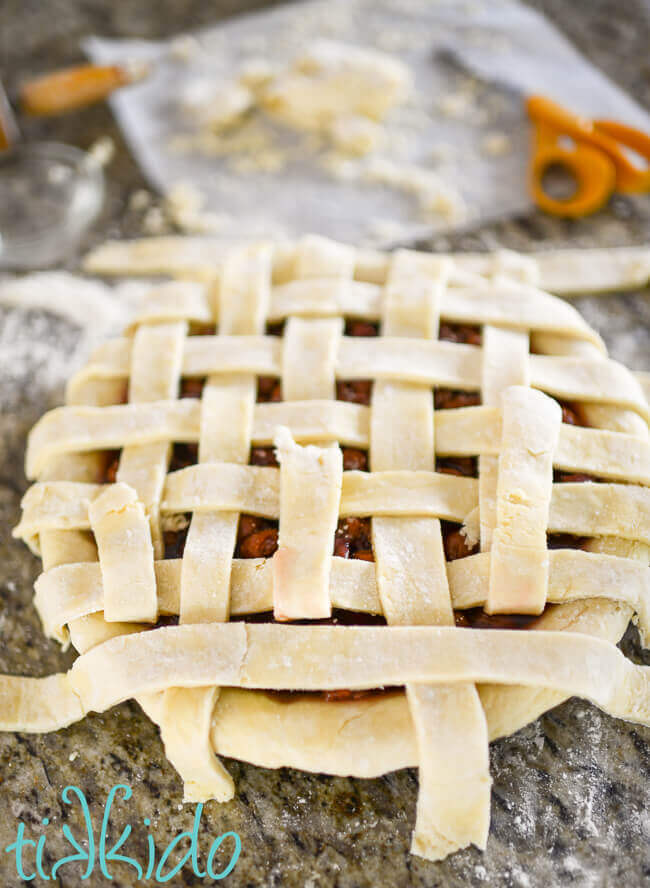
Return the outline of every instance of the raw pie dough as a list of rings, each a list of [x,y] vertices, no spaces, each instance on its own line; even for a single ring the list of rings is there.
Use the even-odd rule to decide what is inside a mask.
[[[615,646],[633,615],[645,640],[650,638],[650,447],[645,383],[608,358],[602,341],[570,305],[533,286],[532,271],[557,280],[557,289],[581,288],[549,259],[537,267],[506,254],[485,257],[440,257],[402,250],[390,256],[368,254],[314,236],[294,244],[241,246],[223,258],[204,245],[178,239],[104,248],[88,261],[92,270],[134,273],[169,272],[195,281],[174,281],[153,288],[122,337],[100,347],[68,386],[67,405],[47,413],[30,433],[26,473],[35,482],[25,496],[17,534],[44,560],[34,599],[46,633],[81,653],[69,673],[41,679],[0,676],[0,725],[4,730],[51,731],[134,696],[160,727],[167,754],[184,779],[186,800],[231,799],[236,787],[215,752],[256,763],[370,777],[409,765],[419,767],[420,787],[412,851],[436,860],[470,843],[485,848],[489,826],[489,740],[510,733],[569,696],[580,695],[617,717],[650,725],[650,670],[627,661]],[[279,520],[279,548],[272,558],[234,558],[239,513]],[[339,518],[371,517],[374,562],[332,557],[332,540]],[[479,606],[496,613],[542,614],[530,631],[455,628],[453,612]],[[481,551],[457,561],[445,561],[440,520],[460,523]],[[326,619],[334,608],[385,617],[387,626],[295,625],[288,621]],[[364,690],[388,686],[406,690],[331,703],[319,695],[273,696],[264,691]],[[433,387],[482,392],[482,405],[434,411]],[[337,381],[362,378],[375,382],[370,406],[335,400]],[[482,326],[482,346],[437,340],[440,321]],[[435,472],[436,457],[477,457],[478,479]],[[164,560],[164,530],[185,525],[192,514],[183,557]],[[255,403],[256,379],[261,376],[282,378],[283,402]],[[340,445],[368,450],[371,471],[343,471]],[[170,473],[172,443],[198,445],[197,464]],[[580,403],[589,427],[563,425],[555,398]],[[380,338],[344,335],[344,317],[382,323]],[[248,465],[251,446],[276,446],[280,467]],[[582,549],[547,549],[548,531],[589,538]],[[553,469],[596,476],[598,483],[553,483]],[[201,399],[178,399],[181,380],[205,379]],[[121,449],[115,483],[102,482],[107,450]],[[279,623],[228,622],[272,610]],[[217,335],[192,336],[192,325],[217,323]],[[282,337],[267,334],[266,323],[286,321]],[[180,625],[151,627],[161,617],[178,616]]]

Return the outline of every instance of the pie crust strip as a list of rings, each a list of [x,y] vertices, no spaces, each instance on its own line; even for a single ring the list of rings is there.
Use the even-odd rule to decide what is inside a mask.
[[[341,449],[335,445],[323,448],[312,445],[301,447],[295,444],[288,430],[280,428],[276,437],[276,450],[280,463],[280,482],[279,533],[278,548],[273,557],[274,580],[273,589],[274,616],[276,620],[329,618],[331,612],[329,589],[333,542],[338,518],[343,471]]]
[[[604,352],[604,347],[600,338],[586,323],[573,307],[565,303],[560,303],[547,293],[506,280],[497,284],[478,279],[471,287],[454,285],[457,271],[445,258],[435,257],[435,261],[447,263],[452,280],[440,297],[437,314],[446,321],[494,326],[527,332],[532,329],[549,333],[559,333],[592,343]],[[332,317],[351,316],[373,321],[380,320],[386,310],[386,288],[360,281],[351,281],[334,289],[326,280],[306,282],[295,280],[272,288],[269,321],[278,322],[288,317]],[[419,270],[420,278],[434,280],[437,273],[433,261],[425,276]],[[189,315],[179,311],[178,316],[184,318]],[[417,254],[414,264],[421,265]]]
[[[153,442],[198,442],[201,431],[202,405],[193,399],[145,404],[98,407],[72,406],[54,409],[40,420],[29,440],[30,475],[39,476],[46,461],[57,454],[73,453]],[[254,446],[271,445],[277,426],[287,426],[298,444],[340,442],[345,445],[366,449],[369,444],[370,408],[347,402],[318,400],[307,402],[287,402],[254,404],[251,439]],[[554,461],[556,467],[571,471],[581,471],[601,477],[631,481],[644,484],[650,483],[650,443],[638,435],[598,428],[581,427],[563,424]],[[501,411],[496,405],[436,411],[436,452],[440,455],[498,455],[501,435]]]
[[[452,476],[439,473],[397,470],[384,472],[344,472],[339,516],[436,517],[461,523],[478,505],[478,485],[476,479]],[[192,466],[167,476],[161,507],[163,513],[175,514],[190,511],[239,511],[276,519],[280,510],[279,470],[267,467],[212,463]],[[548,530],[553,533],[566,532],[582,536],[610,536],[650,543],[650,489],[631,483],[554,483],[551,495]],[[102,492],[102,486],[78,482],[42,482],[32,486],[23,499],[24,515],[13,534],[34,544],[34,537],[46,530],[69,529],[86,530],[90,528],[88,510],[89,502]]]
[[[624,603],[635,611],[643,640],[650,638],[650,573],[644,563],[617,555],[566,549],[549,551],[549,572],[548,603],[558,604],[595,598]],[[73,620],[103,610],[104,598],[101,571],[98,563],[61,564],[46,571],[36,580],[35,602],[46,634],[61,641],[65,640],[64,626]],[[362,613],[382,614],[383,608],[377,589],[374,564],[367,562],[333,557],[331,561],[330,598],[333,607]],[[273,606],[273,569],[270,561],[262,559],[235,559],[232,566],[230,600],[230,614],[240,616],[270,611]],[[482,553],[446,564],[452,606],[456,610],[483,606],[487,600],[490,565],[490,553]],[[155,562],[159,614],[176,615],[180,609],[181,558]]]
[[[551,293],[570,295],[589,292],[603,292],[644,287],[650,280],[650,248],[640,246],[606,248],[545,250],[540,252],[523,254],[503,249],[485,253],[464,253],[448,254],[459,268],[488,279],[497,274],[536,285]],[[179,278],[209,279],[215,274],[215,264],[229,247],[220,238],[177,236],[138,238],[130,241],[106,241],[87,254],[84,260],[84,270],[103,275],[150,275],[165,274]],[[377,251],[359,251],[356,260],[356,277],[382,285],[388,269],[387,256]],[[290,246],[276,259],[276,264],[292,262]]]
[[[343,471],[341,451],[337,443],[326,447],[297,445],[286,427],[279,427],[275,434],[276,451],[280,465],[280,488],[278,549],[273,557],[274,585],[273,600],[275,620],[328,618],[332,612],[329,592],[332,548],[339,513]],[[292,317],[288,321],[284,330],[282,364],[282,392],[285,400],[334,400],[336,395],[335,369],[336,357],[343,328],[343,318],[321,319]],[[346,285],[353,273],[354,252],[351,248],[335,244],[318,237],[308,237],[302,241],[296,256],[294,275],[308,288],[324,281],[333,289]]]
[[[472,842],[484,849],[489,829],[491,783],[486,720],[475,688],[471,683],[451,686],[408,683],[406,691],[418,745],[419,794],[411,851],[431,859],[440,859]],[[453,625],[454,619],[449,590],[440,524],[436,517],[374,517],[371,524],[377,587],[383,612],[389,625]],[[430,475],[435,465],[433,393],[429,387],[410,383],[377,380],[373,385],[370,460],[373,470],[405,469]],[[430,337],[437,336],[439,303],[449,275],[449,262],[441,261],[435,277],[421,275],[416,254],[398,250],[393,259],[386,284],[382,333],[387,336]],[[459,757],[449,750],[464,749]],[[364,473],[355,473],[355,478],[362,479]]]
[[[482,403],[489,407],[501,407],[501,395],[510,386],[530,386],[530,379],[528,355],[529,351],[529,337],[527,332],[509,330],[489,325],[483,328]],[[482,551],[490,551],[492,544],[492,538],[497,519],[497,490],[499,463],[496,455],[480,453],[478,462],[479,476],[479,502],[480,542]],[[498,415],[503,438],[502,411]],[[498,454],[502,441],[501,440],[497,449]]]
[[[178,687],[224,686],[282,690],[363,689],[417,682],[431,683],[484,682],[551,688],[590,700],[610,715],[650,725],[650,669],[631,662],[611,643],[577,633],[504,630],[485,631],[447,627],[352,627],[304,626],[298,634],[292,626],[214,623],[178,626],[113,638],[79,656],[67,674],[38,679],[3,675],[0,684],[0,730],[32,731],[36,719],[39,731],[55,730],[91,711],[101,712],[136,695]],[[282,658],[272,654],[282,649]]]
[[[215,756],[209,740],[213,712],[219,693],[218,687],[203,689],[168,688],[163,697],[159,717],[160,728],[167,755],[183,779],[185,800],[201,802],[214,798],[224,801],[233,797],[235,789],[231,776]],[[183,554],[181,576],[180,624],[222,622],[229,620],[230,606],[231,574],[239,520],[237,512],[203,511],[192,515]],[[201,427],[198,451],[198,462],[226,461],[232,464],[248,464],[256,381],[254,376],[242,374],[220,375],[207,377],[201,396]],[[226,262],[216,296],[219,306],[219,335],[255,334],[263,332],[268,308],[271,253],[267,247],[259,247],[235,254]]]
[[[109,622],[154,622],[157,617],[157,596],[151,528],[143,505],[134,489],[125,483],[119,482],[105,488],[89,505],[89,519],[97,546],[104,591],[103,600],[104,618]]]
[[[187,322],[181,321],[168,324],[145,326],[137,329],[133,338],[128,393],[128,400],[136,404],[177,398],[180,379],[181,365],[184,342],[187,332]],[[121,451],[116,477],[117,481],[130,485],[136,490],[139,498],[144,505],[151,528],[152,542],[157,558],[163,554],[159,505],[171,451],[170,443],[166,441],[125,445]]]
[[[553,454],[558,442],[561,420],[561,408],[554,400],[536,391],[519,386],[513,386],[502,392],[503,428],[502,445],[498,461],[496,524],[492,537],[492,552],[488,595],[485,608],[488,613],[541,613],[546,603],[549,565],[546,530],[549,523],[549,512],[553,480]]]
[[[211,739],[216,751],[264,767],[275,768],[285,766],[321,773],[368,778],[376,777],[404,767],[417,767],[419,759],[411,716],[405,693],[397,692],[371,696],[361,700],[339,701],[335,706],[308,695],[298,695],[288,706],[283,698],[260,691],[227,688],[222,690],[217,706]],[[490,741],[512,734],[546,711],[567,699],[566,693],[543,688],[532,689],[515,685],[477,685],[486,717]],[[576,631],[615,642],[622,637],[630,617],[630,609],[607,601],[590,600],[548,609],[536,624],[542,631]],[[258,736],[264,736],[264,744],[259,743]]]
[[[482,349],[478,346],[432,340],[416,340],[409,345],[403,337],[358,338],[343,336],[339,344],[335,373],[337,379],[371,378],[396,380],[475,391],[481,388]],[[634,410],[647,419],[650,413],[641,385],[621,364],[605,358],[594,348],[595,356],[554,354],[529,354],[531,383],[534,387],[563,399],[616,405]],[[282,370],[282,343],[274,336],[190,337],[185,346],[182,367],[183,376],[190,378],[237,372],[280,377]],[[100,354],[104,359],[93,368],[92,364],[73,383],[73,388],[90,378],[110,379],[128,377],[131,342],[126,339],[114,342]],[[578,343],[586,352],[592,343]]]
[[[220,692],[220,687],[168,687],[161,696],[159,710],[155,712],[145,704],[144,709],[159,723],[167,757],[183,780],[184,793],[183,802],[204,802],[213,798],[220,802],[226,802],[233,798],[235,790],[234,781],[216,755],[211,740],[211,733],[215,708]]]

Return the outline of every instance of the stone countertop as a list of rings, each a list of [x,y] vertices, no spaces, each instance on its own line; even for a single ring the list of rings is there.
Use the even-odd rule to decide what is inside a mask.
[[[205,855],[213,838],[230,829],[242,836],[242,855],[225,885],[323,888],[369,886],[542,886],[640,886],[650,879],[650,731],[615,721],[583,701],[570,701],[508,739],[491,745],[491,767],[494,780],[491,833],[486,854],[470,849],[436,865],[408,855],[417,791],[417,772],[408,769],[371,781],[326,777],[287,770],[269,771],[233,761],[226,762],[237,784],[237,797],[226,805],[208,804],[203,812],[200,846]],[[84,830],[79,804],[64,805],[60,792],[70,783],[83,789],[97,831],[110,787],[123,782],[133,787],[133,798],[119,806],[113,839],[128,821],[134,829],[124,850],[146,864],[147,819],[159,853],[178,832],[192,828],[193,805],[183,811],[181,782],[165,758],[157,730],[132,702],[51,735],[0,735],[0,881],[7,886],[19,885],[13,861],[3,850],[14,838],[20,820],[30,836],[46,835],[45,863],[72,852],[60,833],[64,822],[80,837]],[[42,676],[69,667],[74,655],[45,640],[30,599],[40,563],[9,535],[18,518],[20,498],[26,486],[22,468],[26,432],[43,411],[60,403],[69,360],[78,332],[68,322],[42,313],[0,310],[0,596],[0,671]],[[265,5],[255,2],[183,0],[122,0],[117,5],[95,0],[4,0],[0,9],[0,58],[3,80],[11,88],[23,77],[80,60],[79,39],[88,33],[156,38],[214,22],[221,16]],[[650,108],[650,66],[647,61],[650,8],[641,0],[566,3],[561,0],[542,0],[533,4],[548,14],[586,54],[640,101]],[[435,249],[484,249],[499,244],[523,250],[549,245],[613,245],[650,242],[649,203],[617,198],[598,216],[575,222],[556,221],[538,213],[431,243]],[[144,184],[105,106],[57,120],[27,122],[27,137],[50,137],[88,147],[98,136],[111,135],[119,149],[108,171],[110,184],[105,210],[88,238],[86,246],[110,236],[133,236],[140,231],[127,208],[128,195]],[[575,304],[606,339],[613,356],[636,369],[649,369],[650,300],[648,294],[632,293],[613,297],[583,297]],[[57,883],[66,887],[109,884],[97,869],[84,883],[78,863],[63,867]],[[114,864],[115,886],[135,885],[133,870]],[[185,867],[171,885],[210,885]],[[624,647],[636,660],[650,659],[639,651],[636,633],[630,629]]]

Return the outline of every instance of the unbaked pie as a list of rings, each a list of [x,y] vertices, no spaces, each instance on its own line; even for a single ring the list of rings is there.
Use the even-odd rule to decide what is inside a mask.
[[[24,497],[22,519],[16,531],[44,561],[34,600],[47,633],[80,653],[70,672],[41,679],[0,677],[0,724],[5,730],[50,731],[134,696],[160,727],[168,757],[183,778],[186,801],[229,800],[235,787],[218,754],[254,763],[370,778],[406,766],[418,766],[420,786],[412,851],[435,860],[471,843],[485,848],[490,810],[489,741],[514,731],[573,694],[619,717],[650,725],[650,671],[625,659],[616,645],[633,615],[644,638],[650,625],[650,456],[648,404],[636,377],[607,356],[602,341],[570,305],[502,272],[479,274],[453,259],[403,250],[373,258],[340,244],[308,236],[290,246],[253,245],[232,250],[212,280],[173,280],[153,288],[123,338],[105,343],[68,385],[67,405],[47,413],[30,433],[26,464],[33,485]]]

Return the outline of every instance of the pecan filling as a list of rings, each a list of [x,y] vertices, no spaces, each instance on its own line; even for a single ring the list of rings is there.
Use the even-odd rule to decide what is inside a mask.
[[[282,703],[293,703],[301,700],[318,699],[328,703],[347,702],[382,696],[383,697],[403,692],[403,687],[388,687],[359,690],[351,690],[343,689],[312,692],[298,691],[284,691],[268,690],[263,692],[270,698]]]
[[[455,409],[465,407],[480,406],[481,402],[481,397],[479,392],[467,392],[443,388],[436,388],[434,391],[434,405],[436,410],[451,409]]]
[[[200,399],[202,395],[203,389],[205,385],[205,378],[183,378],[181,381],[179,395],[181,399],[190,398]]]
[[[540,617],[536,615],[520,614],[498,614],[490,615],[485,613],[481,606],[469,609],[454,612],[455,625],[459,627],[481,629],[504,629],[523,630],[531,628]]]
[[[336,383],[336,390],[337,400],[345,401],[366,406],[370,404],[372,389],[372,381],[368,380],[338,380]]]
[[[261,518],[250,515],[241,515],[239,521],[237,544],[234,557],[245,558],[270,558],[278,548],[278,522],[273,520]]]
[[[349,558],[354,558],[367,561],[375,561],[372,550],[370,518],[362,518],[350,517],[344,519],[340,519],[335,533],[335,537],[333,554],[338,557]]]
[[[345,322],[345,328],[344,332],[346,336],[357,337],[374,337],[379,335],[379,323],[350,319]]]
[[[554,482],[559,483],[580,483],[597,481],[596,477],[583,473],[578,473],[566,472],[559,470],[554,470]]]
[[[582,549],[587,541],[589,537],[582,537],[566,533],[549,533],[547,536],[547,545],[549,549],[562,549],[567,548]]]
[[[343,467],[344,471],[368,471],[368,454],[365,450],[349,447],[342,447]]]
[[[251,447],[250,465],[272,467],[278,467],[278,463],[274,447],[268,446]]]
[[[478,477],[477,457],[436,457],[436,471],[440,473],[469,477]]]
[[[261,403],[278,402],[282,401],[282,395],[281,380],[275,377],[259,376],[257,383],[257,402]]]
[[[446,322],[441,322],[439,329],[439,339],[464,344],[468,344],[478,346],[482,346],[482,334],[481,327],[477,325],[461,324]]]
[[[106,461],[103,475],[100,479],[100,483],[113,484],[117,482],[117,474],[119,466],[120,454],[121,451],[117,450],[113,450],[105,452]]]
[[[216,335],[216,325],[213,323],[190,322],[188,332],[188,336],[197,336]]]
[[[169,472],[178,471],[198,463],[198,444],[194,443],[176,443],[173,447],[169,468]]]
[[[585,427],[589,425],[586,421],[580,406],[569,402],[559,402],[562,409],[562,422],[573,425]]]
[[[175,530],[167,530],[163,531],[164,559],[175,559],[183,557],[191,516],[188,513],[185,517],[187,522],[185,526]]]
[[[470,545],[461,530],[461,525],[453,522],[445,521],[441,521],[442,538],[446,561],[451,561],[466,557],[475,554],[480,550],[478,544]]]
[[[360,449],[342,446],[343,470],[349,470],[368,471],[368,461],[367,452]],[[276,457],[274,448],[269,446],[251,447],[250,465],[278,467],[278,463]]]

